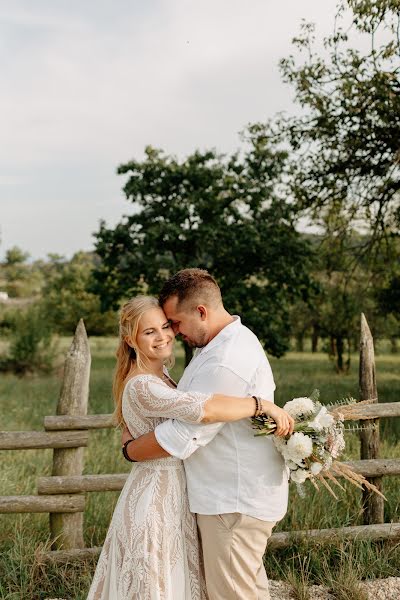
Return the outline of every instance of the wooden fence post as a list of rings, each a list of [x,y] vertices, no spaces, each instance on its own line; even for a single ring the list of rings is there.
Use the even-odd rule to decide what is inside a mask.
[[[360,356],[359,373],[359,380],[360,400],[374,399],[372,401],[378,403],[373,339],[365,316],[362,312],[361,320]],[[380,442],[379,427],[379,419],[374,419],[367,422],[374,426],[360,432],[361,448],[361,459],[375,459],[379,458],[379,446]],[[376,494],[363,489],[364,524],[377,524],[384,523],[384,500]],[[382,486],[382,477],[367,478],[372,483],[380,490]]]
[[[91,358],[89,344],[84,324],[81,318],[77,326],[75,335],[66,358],[64,375],[62,388],[56,411],[56,415],[86,415],[87,411]],[[72,514],[62,513],[50,513],[50,525],[51,539],[53,540],[52,549],[84,548],[83,531],[83,511]],[[84,448],[64,448],[54,449],[52,476],[71,476],[82,475],[83,469]]]

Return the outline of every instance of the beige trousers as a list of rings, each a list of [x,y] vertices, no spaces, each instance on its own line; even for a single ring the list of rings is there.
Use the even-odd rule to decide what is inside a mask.
[[[203,551],[206,583],[209,600],[269,600],[268,582],[263,563],[263,557],[268,539],[271,535],[275,522],[267,522],[239,513],[228,513],[219,515],[197,515],[197,520]]]

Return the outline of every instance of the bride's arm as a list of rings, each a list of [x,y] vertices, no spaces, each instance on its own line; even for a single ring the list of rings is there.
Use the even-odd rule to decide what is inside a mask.
[[[203,422],[209,419],[208,423],[232,420],[232,421],[251,416],[254,414],[255,404],[254,398],[241,398],[219,394],[215,394],[206,401],[204,409]],[[154,431],[141,436],[129,443],[126,449],[127,454],[130,459],[138,462],[147,460],[151,460],[171,456],[158,442]],[[293,420],[284,410],[267,400],[262,400],[262,406],[264,414],[271,416],[277,423],[278,427],[275,434],[283,436],[293,432]],[[123,434],[123,443],[132,438],[127,428]]]
[[[206,424],[235,421],[253,416],[257,408],[255,397],[239,397],[220,393],[208,394],[192,391],[182,391],[171,388],[161,381],[144,376],[132,378],[128,384],[128,393],[130,401],[139,408],[142,414],[149,417],[161,417],[177,419],[190,423],[202,423]],[[268,400],[261,399],[259,407],[264,415],[270,416],[277,422],[276,435],[283,436],[293,432],[294,421],[287,412]]]

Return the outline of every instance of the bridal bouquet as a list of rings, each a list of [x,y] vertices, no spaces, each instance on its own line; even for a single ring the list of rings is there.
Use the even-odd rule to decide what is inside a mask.
[[[273,440],[277,449],[283,457],[290,474],[290,478],[297,486],[299,493],[303,495],[301,486],[308,478],[317,489],[319,482],[326,487],[333,496],[337,498],[330,484],[334,484],[344,489],[335,476],[341,476],[360,488],[364,485],[368,489],[382,496],[381,492],[361,475],[355,472],[346,465],[336,460],[345,449],[343,415],[351,413],[351,418],[357,418],[356,408],[353,404],[341,405],[335,405],[329,409],[319,402],[319,393],[316,389],[309,397],[296,398],[286,403],[283,407],[293,418],[295,422],[293,433],[285,438],[273,436]],[[276,425],[272,418],[264,416],[252,418],[254,428],[258,430],[257,435],[269,435],[275,432]]]

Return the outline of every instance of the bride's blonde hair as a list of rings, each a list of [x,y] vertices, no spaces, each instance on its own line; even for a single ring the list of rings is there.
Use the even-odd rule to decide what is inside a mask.
[[[120,312],[119,327],[119,343],[116,353],[117,361],[114,373],[113,382],[113,394],[115,405],[115,410],[113,416],[114,423],[119,426],[124,426],[125,423],[122,412],[122,398],[127,379],[132,370],[136,367],[141,371],[145,371],[148,366],[147,360],[136,346],[136,342],[139,324],[140,320],[144,313],[153,308],[161,308],[156,297],[140,295],[133,298],[123,305]],[[173,366],[173,356],[167,363],[168,368]],[[129,340],[130,344],[126,341]]]

